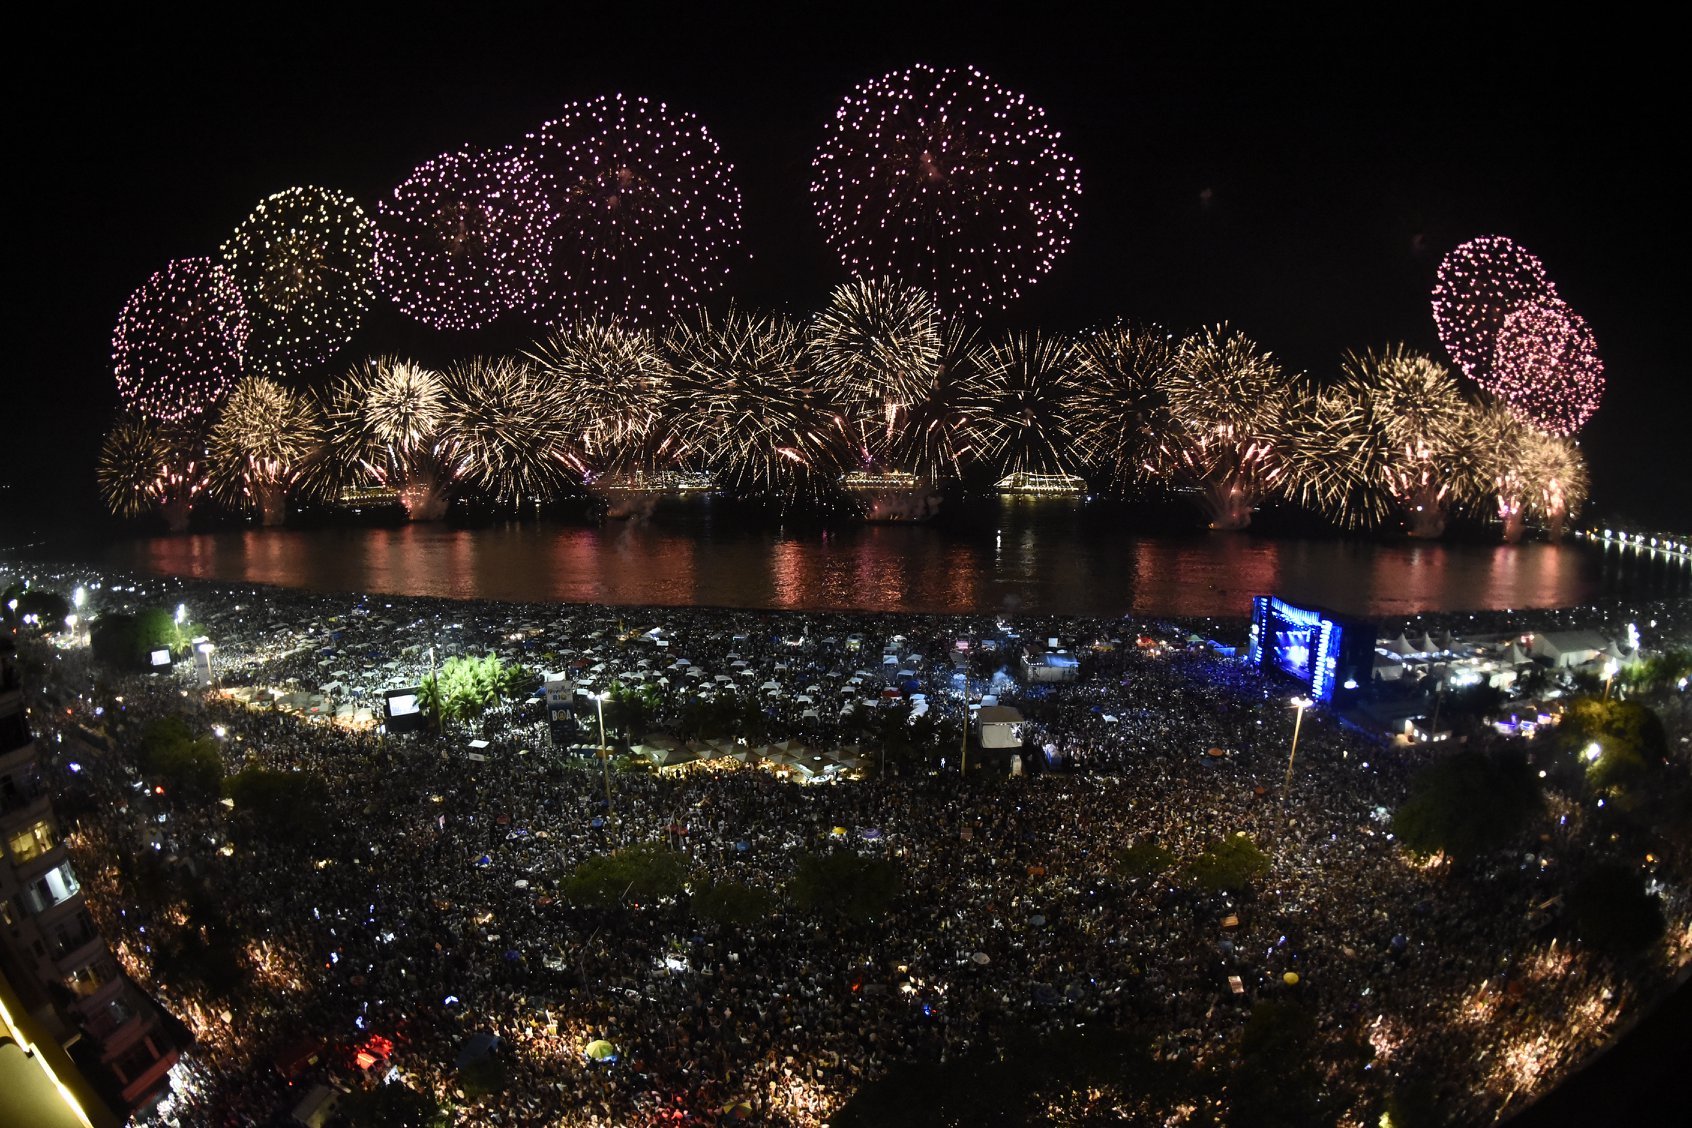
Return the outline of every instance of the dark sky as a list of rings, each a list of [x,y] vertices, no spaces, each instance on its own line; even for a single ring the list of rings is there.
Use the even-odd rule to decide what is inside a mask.
[[[915,62],[975,66],[1044,107],[1081,165],[1084,189],[1072,250],[1009,316],[1013,323],[1073,330],[1119,314],[1185,328],[1226,318],[1300,370],[1329,373],[1343,351],[1398,340],[1437,351],[1426,297],[1441,253],[1476,234],[1505,233],[1539,254],[1566,299],[1592,323],[1608,368],[1607,399],[1584,436],[1600,511],[1692,529],[1680,396],[1685,364],[1671,357],[1683,223],[1662,209],[1684,204],[1669,169],[1685,135],[1667,31],[1587,12],[1577,24],[1518,6],[1497,15],[1409,13],[1336,23],[1290,8],[1170,17],[1142,5],[929,8],[830,4],[785,6],[780,14],[663,16],[656,5],[552,5],[553,17],[410,7],[377,23],[349,22],[341,7],[224,7],[217,18],[79,15],[13,39],[13,230],[24,238],[14,262],[10,325],[21,344],[8,377],[23,434],[0,478],[34,501],[75,514],[92,505],[92,458],[116,403],[108,356],[111,327],[127,294],[172,258],[210,254],[262,196],[294,184],[320,184],[352,192],[368,209],[418,162],[461,145],[513,142],[570,102],[616,91],[654,96],[701,115],[738,171],[750,261],[729,289],[743,303],[813,309],[844,276],[822,243],[808,200],[809,159],[839,98],[858,83]],[[347,352],[404,349],[432,359],[520,344],[515,328],[453,338],[419,329],[385,306]]]

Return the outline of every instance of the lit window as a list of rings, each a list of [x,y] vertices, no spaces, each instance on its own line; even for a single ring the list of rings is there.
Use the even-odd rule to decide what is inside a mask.
[[[80,887],[68,860],[54,867],[28,885],[23,894],[25,902],[33,913],[38,913],[68,900],[79,892]]]
[[[85,998],[91,995],[111,977],[111,970],[106,959],[101,959],[71,973],[67,978],[68,985],[79,998]]]
[[[15,864],[22,864],[42,855],[54,847],[55,841],[51,825],[45,818],[34,824],[9,836],[7,840],[7,846]]]

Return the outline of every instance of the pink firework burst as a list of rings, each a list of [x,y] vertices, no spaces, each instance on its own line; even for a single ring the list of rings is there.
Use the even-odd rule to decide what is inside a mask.
[[[418,166],[379,204],[376,222],[377,277],[382,287],[402,310],[415,319],[442,331],[472,330],[487,324],[517,304],[525,304],[543,267],[547,226],[553,217],[547,207],[543,180],[517,151],[466,150],[439,156]]]
[[[863,278],[886,274],[930,292],[948,314],[1004,307],[1048,273],[1068,246],[1081,190],[1079,169],[1042,109],[973,69],[941,69],[920,65],[861,84],[841,103],[813,162],[812,196],[825,239],[847,269]]]
[[[1496,337],[1495,354],[1491,365],[1494,389],[1518,415],[1539,428],[1564,437],[1578,431],[1597,409],[1604,385],[1603,368],[1594,334],[1585,319],[1555,295],[1517,305],[1507,314]]]
[[[1432,297],[1432,310],[1440,341],[1459,368],[1483,387],[1497,392],[1493,371],[1498,336],[1509,313],[1521,304],[1555,297],[1555,290],[1538,258],[1511,240],[1501,236],[1486,236],[1467,241],[1446,254],[1440,264]]]
[[[180,423],[210,410],[225,396],[239,376],[248,336],[248,319],[242,296],[231,275],[215,259],[187,258],[172,261],[131,294],[119,314],[112,340],[114,372],[120,396],[140,417],[157,422]]]
[[[545,274],[536,288],[534,308],[539,317],[555,324],[593,316],[646,326],[669,322],[720,288],[741,255],[741,199],[731,167],[705,125],[696,116],[644,98],[615,95],[573,104],[526,139],[525,154],[535,167],[551,213]]]

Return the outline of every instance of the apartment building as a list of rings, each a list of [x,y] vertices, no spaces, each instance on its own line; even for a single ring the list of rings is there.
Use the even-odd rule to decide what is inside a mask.
[[[119,1123],[169,1092],[168,1072],[179,1056],[178,1039],[152,999],[124,974],[91,920],[53,808],[51,791],[31,729],[12,639],[0,634],[0,975],[11,987],[24,1020],[39,1037],[61,1045]]]

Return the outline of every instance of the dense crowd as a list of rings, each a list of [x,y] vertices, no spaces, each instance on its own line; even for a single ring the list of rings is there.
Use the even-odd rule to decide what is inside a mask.
[[[179,597],[217,646],[219,690],[201,691],[187,671],[95,681],[83,649],[54,650],[47,687],[60,707],[37,713],[57,779],[83,794],[72,848],[98,921],[129,969],[189,1022],[199,1038],[160,1117],[179,1126],[266,1123],[301,1093],[271,1066],[278,1051],[303,1037],[355,1045],[376,1034],[396,1044],[383,1070],[445,1097],[461,1084],[455,1059],[470,1034],[498,1035],[510,1075],[500,1090],[459,1104],[462,1123],[622,1126],[655,1123],[823,1124],[862,1085],[901,1061],[938,1060],[1085,1025],[1150,1031],[1160,1060],[1199,1065],[1224,1061],[1254,1001],[1291,996],[1318,1017],[1323,1083],[1353,1118],[1399,1078],[1421,1078],[1464,1121],[1483,1120],[1532,1097],[1591,1051],[1667,964],[1625,970],[1544,935],[1542,907],[1588,850],[1585,811],[1560,803],[1544,839],[1474,875],[1412,862],[1394,845],[1387,820],[1424,753],[1311,712],[1303,720],[1291,795],[1281,793],[1294,717],[1284,686],[1188,640],[1241,625],[828,615],[487,605],[198,587],[129,591],[131,602]],[[537,702],[498,707],[470,729],[397,736],[239,703],[221,691],[242,684],[336,692],[368,702],[445,655],[490,650],[539,668],[562,665],[589,688],[649,681],[661,699],[654,726],[680,715],[690,694],[761,693],[771,739],[860,740],[845,704],[921,694],[938,720],[957,717],[963,673],[1023,710],[1030,773],[960,779],[941,749],[892,778],[842,779],[804,788],[760,766],[721,766],[670,776],[618,771],[608,813],[600,764],[553,746]],[[617,846],[649,840],[682,852],[694,877],[780,891],[802,851],[848,850],[896,860],[904,890],[884,918],[844,926],[809,917],[781,899],[769,920],[746,929],[709,924],[689,912],[686,898],[597,910],[568,904],[556,884],[580,862]],[[145,787],[132,748],[148,719],[183,712],[220,741],[229,770],[254,762],[324,778],[345,841],[321,858],[230,839],[227,808],[176,804]],[[184,920],[180,896],[149,899],[120,860],[150,853],[181,888],[214,899],[245,946],[251,981],[231,1001],[154,973],[151,949]],[[1249,895],[1205,894],[1177,874],[1125,877],[1115,861],[1122,846],[1152,840],[1183,861],[1242,831],[1269,852],[1271,868]],[[1052,637],[1084,656],[1076,683],[1032,688],[1013,677],[1017,640]],[[1687,874],[1660,866],[1672,962],[1688,958]],[[346,1087],[372,1083],[346,1057],[328,1056],[320,1074]],[[592,1061],[583,1050],[595,1038],[617,1047],[615,1062]],[[465,755],[470,736],[489,741],[480,761]]]

